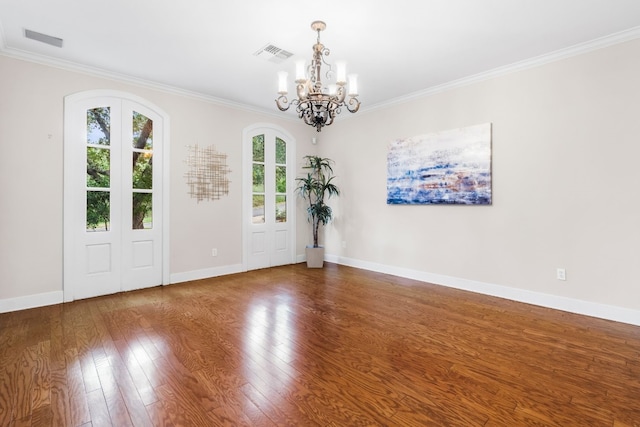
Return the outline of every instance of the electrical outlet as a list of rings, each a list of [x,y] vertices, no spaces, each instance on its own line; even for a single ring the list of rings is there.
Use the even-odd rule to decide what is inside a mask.
[[[566,270],[563,268],[557,268],[557,279],[560,280],[565,281],[566,279]]]
[[[211,256],[214,257],[216,257],[218,255],[217,248],[213,248],[211,252]]]

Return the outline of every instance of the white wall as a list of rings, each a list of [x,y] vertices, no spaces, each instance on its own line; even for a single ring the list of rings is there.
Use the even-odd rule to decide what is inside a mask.
[[[65,95],[87,90],[106,89],[126,91],[144,98],[157,105],[170,115],[171,148],[170,267],[172,277],[181,278],[202,271],[228,271],[242,264],[241,184],[242,162],[242,130],[250,124],[268,122],[283,127],[296,138],[299,157],[316,149],[310,142],[310,128],[298,121],[242,110],[203,100],[21,60],[0,55],[0,239],[0,311],[39,300],[42,304],[55,302],[62,290],[63,206],[63,102]],[[196,144],[203,146],[215,145],[218,151],[227,154],[231,181],[229,195],[215,201],[197,201],[189,197],[184,175],[186,171],[187,146]],[[303,253],[306,239],[306,223],[301,222],[298,233],[299,253]],[[218,256],[214,258],[210,254],[213,247],[218,248]]]
[[[321,154],[335,159],[343,195],[335,204],[336,221],[327,231],[327,250],[338,262],[406,275],[529,301],[541,300],[565,309],[577,305],[592,312],[609,310],[618,314],[611,317],[640,324],[640,193],[638,170],[640,148],[640,44],[637,40],[458,88],[383,109],[360,113],[340,122],[326,132]],[[388,143],[395,139],[489,122],[493,123],[493,206],[397,206],[386,204],[386,159]],[[566,268],[567,282],[556,280],[557,267]]]

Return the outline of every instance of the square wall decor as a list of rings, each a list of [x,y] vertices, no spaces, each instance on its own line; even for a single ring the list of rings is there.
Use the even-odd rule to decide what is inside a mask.
[[[394,140],[390,144],[388,153],[387,194],[387,204],[442,204],[487,205],[492,204],[491,179],[491,123]]]
[[[188,194],[199,202],[205,200],[213,201],[218,200],[223,196],[228,195],[230,182],[228,177],[231,171],[227,165],[227,154],[218,152],[213,145],[201,148],[197,144],[194,146],[187,146],[188,156],[185,162],[189,168],[185,176],[186,181],[188,188]]]

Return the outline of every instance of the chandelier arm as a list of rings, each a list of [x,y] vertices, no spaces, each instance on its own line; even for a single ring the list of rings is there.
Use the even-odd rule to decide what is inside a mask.
[[[329,114],[329,116],[324,124],[325,125],[327,126],[332,124],[334,120],[334,114]]]
[[[310,114],[311,110],[310,109],[309,103],[310,102],[307,101],[303,102],[298,102],[298,104],[296,108],[297,114],[298,112],[298,117],[304,120],[306,124],[311,125],[310,118]]]
[[[356,113],[359,110],[361,102],[355,97],[351,96],[347,104],[346,102],[345,105],[348,111],[352,113]],[[352,108],[351,105],[355,105]]]
[[[278,108],[282,111],[286,111],[290,108],[291,104],[286,96],[287,95],[280,95],[275,101],[277,105]]]

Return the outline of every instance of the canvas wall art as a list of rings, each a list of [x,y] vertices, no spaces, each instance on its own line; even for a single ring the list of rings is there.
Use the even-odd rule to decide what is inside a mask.
[[[488,205],[492,204],[491,159],[491,123],[487,123],[468,127],[395,140],[390,143],[388,153],[387,204],[443,204]]]

